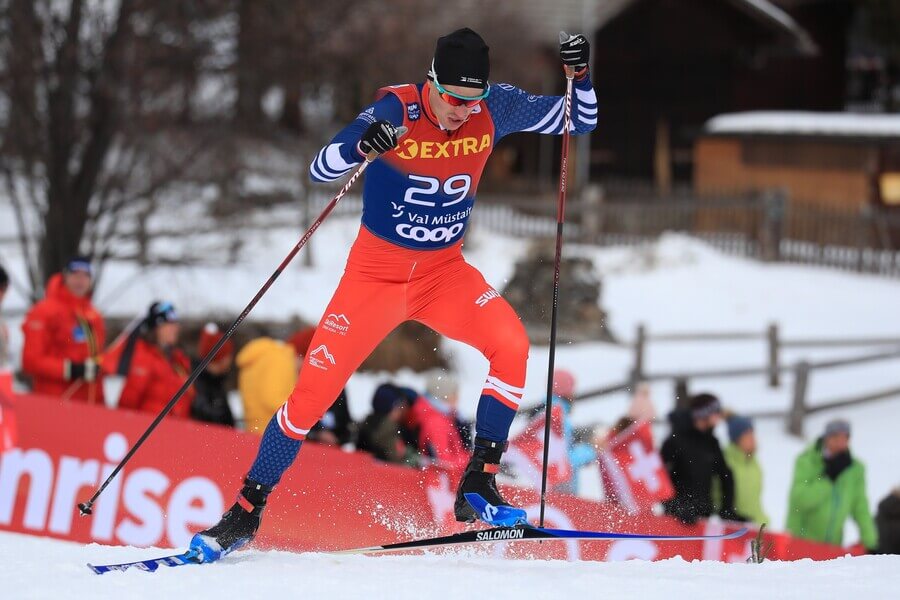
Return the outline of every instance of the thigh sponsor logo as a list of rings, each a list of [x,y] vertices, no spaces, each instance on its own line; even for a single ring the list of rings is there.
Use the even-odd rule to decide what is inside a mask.
[[[324,344],[319,346],[308,354],[308,363],[312,366],[324,370],[328,370],[328,364],[335,365],[335,360],[333,355],[328,350]]]
[[[477,306],[482,307],[486,305],[490,300],[495,298],[499,298],[500,296],[499,292],[491,288],[489,290],[482,294],[477,298],[475,302]]]
[[[326,317],[322,326],[324,330],[344,336],[349,329],[350,323],[349,319],[343,314],[330,313]]]
[[[397,224],[395,231],[402,237],[419,242],[449,242],[460,234],[464,228],[464,223],[457,223],[448,227],[442,227],[430,228],[422,226],[416,226],[409,224]]]

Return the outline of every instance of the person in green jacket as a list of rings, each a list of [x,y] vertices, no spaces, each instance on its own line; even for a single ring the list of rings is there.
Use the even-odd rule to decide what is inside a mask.
[[[859,529],[861,544],[871,551],[878,547],[877,533],[870,510],[866,492],[865,470],[862,463],[851,456],[849,447],[850,425],[847,421],[838,419],[827,423],[823,436],[797,457],[789,500],[787,528],[790,533],[798,537],[838,545],[842,545],[844,524],[848,516],[852,516]]]
[[[727,425],[730,443],[723,451],[725,460],[733,473],[735,492],[735,510],[757,524],[761,524],[770,522],[762,506],[762,470],[756,455],[756,440],[752,419],[735,415],[728,418]]]

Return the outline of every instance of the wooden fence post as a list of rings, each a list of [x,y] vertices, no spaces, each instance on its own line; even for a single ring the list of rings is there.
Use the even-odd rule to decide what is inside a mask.
[[[780,247],[784,229],[784,222],[787,205],[787,199],[784,190],[769,192],[763,198],[763,218],[759,235],[760,258],[767,262],[778,262],[781,257]]]
[[[779,358],[779,329],[777,323],[771,323],[768,328],[767,334],[768,344],[769,374],[769,386],[775,388],[779,387],[780,383]]]
[[[681,409],[688,408],[690,401],[689,383],[687,377],[678,377],[675,380],[674,394],[675,392],[675,409]]]
[[[805,361],[802,361],[797,364],[795,371],[795,378],[793,399],[793,403],[790,411],[788,415],[788,432],[798,437],[802,437],[803,433],[803,425],[806,412],[806,398],[810,368],[810,364]]]
[[[644,355],[646,342],[646,333],[644,324],[639,324],[637,328],[635,343],[635,354],[634,363],[631,375],[632,382],[635,387],[638,383],[643,380]]]

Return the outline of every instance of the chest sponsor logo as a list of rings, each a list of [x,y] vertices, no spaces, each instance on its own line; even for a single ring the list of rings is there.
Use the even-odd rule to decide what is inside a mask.
[[[324,370],[328,370],[328,365],[335,365],[335,359],[324,344],[319,346],[314,350],[309,353],[307,362],[312,366]]]
[[[492,140],[490,133],[479,137],[470,136],[444,142],[436,141],[421,141],[413,139],[403,139],[396,151],[397,156],[404,160],[419,159],[428,159],[451,158],[478,154],[491,150]]]
[[[473,210],[471,206],[464,210],[452,212],[445,214],[432,215],[410,212],[406,213],[407,221],[412,224],[419,225],[450,225],[467,219]],[[403,214],[399,215],[391,215],[398,219]]]
[[[414,102],[406,105],[407,112],[407,116],[410,121],[417,121],[420,117],[420,107],[418,103]]]
[[[423,226],[415,226],[410,224],[402,223],[396,226],[395,230],[401,237],[419,242],[449,242],[459,235],[465,227],[463,223],[457,223],[449,227],[439,227],[431,228]]]
[[[331,313],[327,315],[323,325],[324,330],[344,336],[349,329],[350,323],[349,319],[343,314]]]

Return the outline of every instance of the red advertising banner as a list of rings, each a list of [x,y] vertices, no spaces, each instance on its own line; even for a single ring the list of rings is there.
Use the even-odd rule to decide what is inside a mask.
[[[94,515],[80,518],[76,504],[88,498],[153,419],[149,414],[106,409],[33,396],[12,396],[3,400],[3,424],[16,426],[10,437],[18,443],[0,454],[0,529],[82,542],[140,546],[185,547],[192,533],[217,521],[222,511],[230,505],[257,448],[259,437],[229,429],[172,418],[164,421],[94,505]],[[370,456],[307,443],[269,502],[257,542],[258,547],[294,550],[327,550],[371,545],[463,530],[452,515],[456,477],[438,469],[416,470],[380,464]],[[492,553],[514,557],[606,560],[682,558],[741,561],[749,556],[749,536],[735,541],[666,543],[635,541],[496,544]],[[735,526],[711,523],[688,527],[666,517],[629,514],[621,507],[558,494],[549,494],[545,524],[554,527],[664,534],[715,533]],[[832,558],[848,553],[845,549],[769,534],[774,544],[771,559]],[[537,492],[508,487],[504,491],[536,519],[539,508]]]

